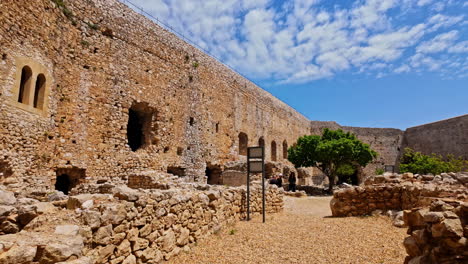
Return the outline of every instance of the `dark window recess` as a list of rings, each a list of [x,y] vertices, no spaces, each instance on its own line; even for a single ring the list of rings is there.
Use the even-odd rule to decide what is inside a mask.
[[[57,176],[55,185],[55,189],[62,192],[67,195],[71,189],[71,180],[69,176],[69,175],[64,174],[62,175]]]
[[[180,167],[172,166],[167,168],[167,173],[169,173],[177,176],[182,177],[186,176],[186,168]]]
[[[13,172],[8,162],[4,161],[0,161],[0,180],[4,178],[5,178],[9,177],[13,175]]]
[[[245,156],[247,155],[248,139],[248,135],[242,132],[238,134],[239,146],[239,155],[243,155]]]
[[[43,109],[45,96],[45,89],[46,79],[44,75],[43,74],[39,74],[36,81],[35,91],[33,105],[36,108]]]
[[[55,189],[62,192],[67,195],[68,195],[71,190],[75,187],[86,177],[86,173],[85,169],[73,168],[65,168],[61,169],[58,169],[56,173],[56,178]]]
[[[272,161],[276,161],[277,159],[277,154],[276,143],[277,142],[273,141],[271,143],[271,159]]]
[[[127,128],[127,133],[128,143],[132,151],[136,151],[137,150],[151,144],[152,132],[152,121],[154,113],[153,109],[149,107],[147,103],[137,103],[132,106],[129,110],[129,116]]]
[[[221,175],[222,171],[219,165],[211,165],[209,162],[206,166],[205,174],[207,177],[207,183],[213,185],[222,184],[222,182]]]
[[[183,153],[183,148],[182,147],[178,147],[177,150],[177,155],[181,156]]]
[[[190,126],[193,126],[194,124],[194,118],[192,117],[190,117],[189,122]]]
[[[258,141],[258,145],[262,147],[266,146],[265,145],[265,141],[263,137],[260,137]]]
[[[216,133],[220,132],[219,131],[219,123],[216,123],[215,128]]]
[[[25,65],[22,69],[20,84],[18,99],[18,102],[21,103],[28,104],[31,90],[31,86],[32,72],[31,68]]]

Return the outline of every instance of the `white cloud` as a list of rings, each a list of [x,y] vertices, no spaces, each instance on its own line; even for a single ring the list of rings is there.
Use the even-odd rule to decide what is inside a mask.
[[[147,1],[143,0],[131,0],[150,13],[169,24],[174,28],[224,62],[246,75],[256,79],[271,79],[277,82],[307,82],[323,78],[328,78],[345,71],[372,74],[376,76],[383,76],[389,73],[396,74],[423,70],[442,71],[446,68],[455,68],[457,56],[464,56],[468,51],[468,45],[465,34],[458,27],[462,28],[467,22],[463,13],[449,12],[451,7],[463,8],[467,4],[452,1],[416,0],[356,0],[350,4],[346,1],[296,0],[283,1],[278,7],[278,1],[268,0],[182,0],[178,1],[162,0]],[[459,66],[456,71],[459,76],[468,71],[465,66]],[[441,14],[441,9],[448,13]]]
[[[437,14],[433,16],[428,20],[428,24],[431,25],[431,31],[435,31],[441,28],[449,27],[454,25],[460,22],[464,19],[464,15],[454,16],[448,16],[440,14]]]
[[[411,68],[407,65],[405,64],[399,67],[394,70],[395,73],[405,73],[410,72]]]
[[[413,68],[419,68],[424,67],[428,69],[430,71],[435,71],[441,68],[441,67],[443,63],[434,59],[431,57],[418,53],[410,58],[410,63]]]
[[[419,0],[417,3],[418,6],[423,6],[429,4],[433,2],[433,0]]]
[[[457,43],[448,48],[448,52],[453,53],[468,53],[468,41],[463,41],[458,43]]]
[[[451,31],[446,33],[444,33],[439,35],[433,38],[432,40],[421,43],[416,49],[417,52],[426,53],[432,53],[439,52],[445,50],[450,46],[452,45],[454,41],[458,38],[458,31],[454,30]]]

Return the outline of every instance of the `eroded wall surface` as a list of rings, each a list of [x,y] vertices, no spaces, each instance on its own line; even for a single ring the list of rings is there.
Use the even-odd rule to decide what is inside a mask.
[[[408,128],[405,132],[403,146],[403,148],[408,147],[426,154],[434,153],[445,156],[451,154],[468,160],[468,115],[461,116],[419,126]]]
[[[291,165],[286,160],[285,150],[294,143],[300,135],[320,133],[322,127],[341,128],[354,133],[381,154],[379,160],[367,167],[364,172],[372,174],[377,166],[395,164],[402,138],[402,132],[394,129],[383,129],[343,127],[334,122],[312,122],[281,101],[207,55],[115,0],[85,0],[63,1],[45,0],[23,1],[3,0],[0,4],[0,182],[14,189],[27,189],[39,192],[54,188],[57,174],[66,173],[72,176],[74,183],[105,180],[126,181],[128,176],[147,170],[168,171],[195,181],[205,181],[206,167],[215,167],[231,161],[246,159],[244,155],[239,155],[241,145],[256,146],[262,137],[266,150],[266,158]],[[24,66],[31,67],[33,88],[41,73],[46,77],[43,105],[34,106],[32,96],[25,102],[18,102]],[[136,114],[136,123],[142,122],[143,137],[135,139],[140,148],[132,149],[128,135],[129,119]],[[462,128],[450,125],[457,132],[455,143],[442,146],[448,138],[440,138],[433,148],[461,148],[466,132],[466,125]],[[423,140],[416,134],[417,129],[408,131],[408,140]],[[239,137],[242,132],[248,139],[240,145]],[[427,147],[424,142],[413,146]],[[445,134],[440,129],[432,133]]]
[[[223,163],[239,159],[239,132],[247,134],[249,146],[257,145],[260,137],[264,137],[268,161],[272,159],[272,144],[276,145],[276,160],[284,161],[283,146],[288,146],[300,136],[309,133],[309,120],[270,94],[230,70],[220,63],[115,0],[78,1],[66,1],[63,7],[50,0],[22,1],[5,0],[0,3],[0,45],[1,49],[0,74],[0,146],[0,161],[14,173],[6,182],[12,186],[40,187],[46,189],[54,186],[57,168],[84,169],[86,180],[117,179],[147,169],[167,171],[168,167],[184,168],[186,176],[203,182],[207,163]],[[42,111],[28,111],[29,107],[21,107],[16,92],[22,65],[18,66],[18,60],[30,61],[45,67],[48,77],[48,107]],[[145,128],[144,146],[133,152],[127,138],[127,127],[131,105],[150,111],[150,125]]]

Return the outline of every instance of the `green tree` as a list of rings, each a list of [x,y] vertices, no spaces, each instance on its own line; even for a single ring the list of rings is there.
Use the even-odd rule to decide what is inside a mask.
[[[338,182],[345,182],[351,184],[357,184],[356,171],[356,167],[351,164],[342,164],[337,168],[337,172]]]
[[[371,149],[369,145],[362,142],[352,133],[342,131],[341,129],[337,130],[324,129],[322,136],[314,135],[306,135],[299,138],[296,144],[288,149],[288,160],[292,162],[296,167],[316,167],[322,170],[329,179],[329,190],[331,193],[339,168],[351,165],[355,167],[360,166],[364,167],[375,158],[377,157],[377,153]]]

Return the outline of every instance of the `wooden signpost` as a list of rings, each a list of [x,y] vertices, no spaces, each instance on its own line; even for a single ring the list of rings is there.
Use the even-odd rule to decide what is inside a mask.
[[[265,167],[264,162],[265,156],[263,145],[258,147],[249,147],[247,153],[247,221],[251,220],[250,219],[250,173],[262,173],[262,207],[263,223],[265,223]]]

